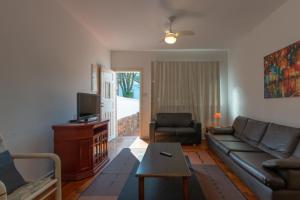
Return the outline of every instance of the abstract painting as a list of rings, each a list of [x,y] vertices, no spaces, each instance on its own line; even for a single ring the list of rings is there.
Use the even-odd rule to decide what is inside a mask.
[[[269,55],[264,58],[264,97],[267,98],[295,97],[300,96],[300,41],[297,42],[273,53]]]

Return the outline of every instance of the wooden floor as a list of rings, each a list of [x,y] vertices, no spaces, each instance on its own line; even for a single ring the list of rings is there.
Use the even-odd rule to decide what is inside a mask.
[[[188,146],[184,145],[183,148],[184,153],[189,156],[190,161],[194,164],[199,164],[203,163],[208,164],[215,164],[219,166],[226,175],[241,192],[247,199],[252,200],[256,200],[254,195],[247,186],[246,186],[228,169],[226,165],[219,160],[213,153],[209,151],[205,142],[200,145],[194,146]],[[148,143],[136,137],[127,136],[129,137],[119,137],[111,141],[108,146],[109,155],[110,161],[124,148],[139,149],[141,148],[146,150]],[[63,182],[62,186],[63,199],[68,200],[73,200],[78,199],[80,195],[91,183],[95,179],[96,176],[82,180],[78,181],[70,182]]]

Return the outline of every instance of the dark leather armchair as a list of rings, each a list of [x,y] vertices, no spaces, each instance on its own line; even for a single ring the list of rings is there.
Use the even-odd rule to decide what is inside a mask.
[[[201,143],[201,123],[192,120],[192,113],[157,113],[156,120],[152,121],[149,126],[150,130],[150,143],[159,142],[179,142],[183,144],[197,144]]]

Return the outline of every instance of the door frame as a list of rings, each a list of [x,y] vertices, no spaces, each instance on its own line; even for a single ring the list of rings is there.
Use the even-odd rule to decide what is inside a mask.
[[[144,83],[143,85],[144,69],[141,67],[111,67],[111,71],[112,69],[115,73],[122,72],[139,72],[140,74],[140,90],[139,107],[139,135],[137,136],[141,137],[142,125],[142,121],[144,113],[143,112],[143,99]],[[117,115],[118,109],[116,105],[116,117]],[[118,123],[116,119],[116,127]],[[116,82],[116,87],[117,85],[117,80]],[[117,98],[117,93],[116,96]],[[117,130],[117,127],[116,128]]]

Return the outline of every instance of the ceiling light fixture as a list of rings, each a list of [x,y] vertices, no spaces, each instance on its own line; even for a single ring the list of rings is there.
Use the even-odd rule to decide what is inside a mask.
[[[177,38],[177,34],[175,33],[170,32],[166,32],[164,40],[167,44],[172,44],[176,43]]]

